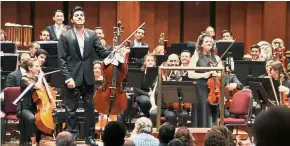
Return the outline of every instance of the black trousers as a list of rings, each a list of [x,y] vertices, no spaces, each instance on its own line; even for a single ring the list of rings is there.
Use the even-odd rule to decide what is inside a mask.
[[[93,106],[92,97],[94,93],[94,85],[88,85],[84,82],[82,86],[75,87],[74,89],[64,88],[64,102],[66,110],[69,112],[69,115],[66,122],[67,122],[67,131],[71,132],[72,133],[77,133],[78,131],[77,123],[76,119],[77,119],[76,115],[76,111],[78,107],[78,102],[81,96],[84,103],[85,115],[86,120],[85,127],[85,137],[89,137],[90,136],[94,137],[95,125],[95,115]]]
[[[22,111],[18,111],[17,113],[17,117],[19,118],[21,122],[21,126],[20,130],[21,134],[23,137],[21,139],[22,142],[29,142],[31,137],[32,137],[36,136],[36,140],[38,144],[39,143],[41,139],[41,134],[43,133],[39,130],[37,128],[35,124],[35,119],[36,121],[35,114],[35,113],[28,109],[23,109]]]
[[[136,97],[136,100],[138,104],[139,105],[141,110],[144,114],[145,116],[149,118],[150,116],[149,109],[150,111],[151,105],[150,100],[148,96],[142,95],[140,95]]]
[[[207,84],[207,79],[198,79],[197,82],[197,97],[196,102],[192,104],[191,118],[193,128],[194,127],[207,127],[207,128],[211,127],[215,124],[217,124],[218,114],[218,106],[215,106],[208,104],[207,99],[209,91]]]

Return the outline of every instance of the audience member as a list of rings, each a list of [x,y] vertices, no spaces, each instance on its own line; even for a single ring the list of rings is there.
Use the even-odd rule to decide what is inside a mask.
[[[56,140],[56,146],[76,146],[76,143],[74,139],[72,134],[70,132],[64,131],[62,132],[61,132],[57,135]]]
[[[175,126],[173,125],[169,122],[166,122],[162,124],[159,129],[159,142],[160,142],[159,146],[167,146],[168,143],[173,139],[174,139],[175,130]]]
[[[187,146],[195,146],[196,144],[195,139],[191,134],[188,128],[186,127],[180,127],[176,132],[174,137],[177,139],[181,139],[179,140],[183,141],[184,145]]]
[[[125,140],[124,139],[126,135],[126,128],[124,124],[122,122],[118,121],[110,121],[105,127],[103,135],[102,140],[104,144],[104,146],[121,146],[123,145]]]

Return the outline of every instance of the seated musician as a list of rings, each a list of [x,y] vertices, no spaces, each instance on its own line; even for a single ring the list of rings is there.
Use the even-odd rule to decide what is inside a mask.
[[[40,41],[49,41],[50,39],[50,34],[48,30],[46,29],[45,29],[41,31],[40,34]]]
[[[48,56],[48,52],[46,50],[42,49],[38,49],[35,54],[35,58],[39,61],[40,66],[43,67],[44,63],[45,63]]]
[[[37,83],[22,97],[23,101],[21,102],[20,100],[17,104],[17,108],[16,109],[18,118],[22,119],[20,120],[25,120],[25,124],[22,128],[20,132],[25,135],[25,139],[23,139],[25,143],[29,142],[29,138],[31,138],[31,143],[36,146],[36,139],[35,135],[37,129],[35,123],[35,113],[37,109],[36,105],[33,101],[32,95],[34,91],[41,88],[41,82],[38,82],[38,77],[40,70],[40,65],[37,59],[34,59],[30,58],[25,62],[24,67],[27,73],[21,78],[20,84],[21,92],[22,92],[26,89],[28,85],[32,83]]]
[[[34,58],[35,57],[35,53],[37,50],[38,48],[39,50],[40,46],[37,42],[31,42],[29,46],[29,50],[31,58]]]
[[[252,45],[251,48],[251,52],[250,56],[249,54],[244,55],[244,59],[246,60],[253,61],[265,61],[265,57],[264,59],[262,55],[261,57],[261,50],[259,46],[255,44],[256,45]]]
[[[191,55],[190,51],[186,50],[183,50],[180,55],[181,65],[181,67],[188,67],[190,61]],[[187,71],[183,71],[181,72],[182,76],[187,76]]]
[[[233,40],[233,36],[231,31],[227,30],[223,30],[222,33],[222,40]]]
[[[221,74],[214,71],[200,72],[202,71],[188,71],[188,77],[194,79],[198,79],[197,82],[197,88],[198,92],[197,99],[198,102],[195,104],[197,112],[192,112],[192,116],[193,120],[197,120],[197,121],[193,123],[196,123],[198,127],[211,127],[213,123],[217,123],[217,117],[218,106],[212,105],[210,105],[207,101],[209,92],[207,83],[208,79],[212,76],[221,76]],[[189,65],[189,67],[211,67],[211,63],[217,66],[218,67],[222,67],[222,62],[220,61],[220,57],[216,55],[214,55],[214,43],[213,39],[210,35],[206,34],[201,36],[200,36],[197,43],[197,47],[196,51],[197,51],[191,58]],[[219,63],[216,65],[217,61]]]
[[[95,81],[102,81],[103,79],[103,74],[101,66],[101,61],[95,61],[93,62],[94,66],[93,68],[94,72],[94,75]]]
[[[96,33],[98,38],[100,39],[101,44],[104,48],[104,49],[108,50],[112,50],[113,49],[111,45],[110,47],[109,43],[108,45],[104,38],[105,36],[104,32],[102,28],[103,27],[96,27],[95,30]],[[93,55],[93,59],[96,60],[103,60],[101,59],[102,57],[95,53]]]
[[[7,34],[4,30],[0,29],[0,41],[7,41]]]
[[[131,49],[133,47],[141,47],[148,46],[148,44],[144,43],[143,40],[145,36],[145,34],[146,32],[144,27],[140,27],[142,28],[139,28],[136,32],[134,36],[135,38],[130,45]]]

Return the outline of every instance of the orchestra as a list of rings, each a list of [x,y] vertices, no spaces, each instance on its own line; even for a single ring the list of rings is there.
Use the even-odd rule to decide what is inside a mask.
[[[52,114],[55,108],[61,108],[56,105],[57,98],[62,102],[67,113],[65,124],[62,129],[71,132],[76,139],[80,131],[77,114],[79,102],[84,102],[85,123],[84,127],[85,143],[92,146],[97,146],[94,140],[96,127],[100,129],[104,128],[106,123],[104,117],[111,120],[118,120],[124,122],[124,112],[131,103],[128,97],[131,93],[139,112],[134,112],[133,117],[145,117],[150,118],[155,126],[158,119],[176,126],[188,126],[208,128],[219,124],[221,102],[220,98],[224,98],[224,117],[230,117],[229,112],[234,94],[241,90],[252,88],[243,82],[238,73],[241,69],[232,67],[237,58],[226,56],[234,62],[228,63],[224,56],[218,56],[219,49],[217,43],[215,29],[211,26],[206,27],[206,31],[202,31],[197,39],[195,49],[182,48],[180,52],[168,54],[169,49],[175,50],[173,46],[167,48],[167,40],[164,40],[164,33],[161,33],[161,37],[157,46],[151,46],[147,53],[140,58],[131,55],[130,49],[136,49],[150,47],[144,40],[146,33],[146,25],[138,28],[132,34],[131,43],[127,46],[120,40],[121,30],[121,23],[117,22],[117,29],[114,35],[114,45],[106,42],[103,28],[97,25],[93,31],[85,27],[85,11],[82,7],[76,6],[70,11],[70,20],[73,26],[63,25],[64,13],[60,10],[55,10],[53,18],[55,24],[48,26],[41,31],[39,37],[39,41],[50,42],[56,41],[58,68],[49,67],[50,52],[38,42],[30,42],[27,53],[19,53],[16,70],[7,74],[4,87],[20,87],[22,95],[20,100],[17,104],[17,117],[24,121],[19,133],[24,133],[22,139],[23,144],[38,145],[42,134],[53,135],[55,131],[55,125]],[[276,38],[270,43],[263,41],[253,44],[249,49],[251,54],[239,54],[244,62],[265,62],[265,73],[255,77],[265,78],[269,77],[274,82],[273,87],[276,100],[273,104],[290,107],[290,80],[285,68],[289,65],[286,56],[286,49],[282,39]],[[196,82],[196,97],[192,97],[197,102],[191,103],[181,101],[181,109],[177,102],[167,104],[165,98],[179,98],[174,96],[170,97],[157,96],[158,90],[162,90],[158,84],[158,75],[162,78],[161,82]],[[148,70],[161,66],[172,67],[183,67],[184,69],[178,70],[174,69],[168,70],[162,70],[161,74],[156,72],[154,76],[155,80],[147,86],[143,77],[139,79],[143,87],[126,87],[126,80],[133,77],[128,75],[128,71],[133,68],[143,73],[142,77],[150,76]],[[53,86],[54,77],[45,77],[46,69],[60,70],[60,76],[64,78],[59,85],[62,95],[56,96],[57,92]],[[212,68],[217,67],[224,68],[225,77],[222,72],[212,71],[198,71],[186,70],[186,68],[197,68],[207,67]],[[226,42],[235,43],[233,33],[229,30],[223,30],[221,39]],[[7,33],[2,29],[0,42],[7,41]],[[41,122],[49,122],[52,126],[42,126],[40,121],[45,118],[49,118]],[[253,106],[254,115],[261,110],[259,106]],[[157,108],[161,108],[161,117],[157,117]],[[46,110],[48,116],[43,117],[42,109]],[[158,63],[160,55],[167,58]],[[99,113],[99,120],[95,120],[95,112]],[[138,58],[136,62],[128,60],[128,58]],[[157,98],[161,98],[161,105],[157,104]],[[181,124],[180,114],[184,118]],[[222,91],[226,96],[220,97]],[[225,88],[223,92],[221,85]],[[231,54],[226,51],[224,54]],[[44,92],[44,96],[39,92]],[[227,50],[231,48],[230,44]]]

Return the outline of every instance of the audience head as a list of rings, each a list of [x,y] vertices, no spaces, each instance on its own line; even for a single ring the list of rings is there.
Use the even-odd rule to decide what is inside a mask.
[[[167,62],[167,66],[179,66],[180,65],[180,61],[178,55],[176,54],[172,54],[168,56]]]
[[[45,29],[41,31],[40,34],[40,40],[43,41],[49,41],[50,39],[50,34],[48,30],[46,29]]]
[[[192,136],[188,128],[186,127],[180,127],[176,132],[174,137],[181,140],[186,146],[191,146],[196,144],[195,141],[194,137]]]
[[[61,132],[57,135],[56,140],[56,146],[76,146],[76,142],[75,141],[72,134],[71,133],[67,131],[62,131],[64,132]]]
[[[228,30],[223,30],[222,33],[222,39],[225,40],[233,40],[232,32]]]
[[[230,144],[228,140],[224,135],[223,133],[217,130],[211,130],[206,134],[204,142],[204,146],[230,146]]]
[[[142,27],[138,29],[135,34],[135,40],[139,42],[141,42],[145,36],[145,34],[146,32],[144,27]]]
[[[168,144],[168,146],[185,146],[185,144],[183,143],[184,142],[179,139],[175,139],[171,140]]]
[[[7,33],[3,30],[1,28],[0,33],[0,41],[7,41]]]
[[[100,39],[104,39],[104,35],[105,37],[102,27],[96,27],[95,30],[96,33],[98,38]]]
[[[183,50],[181,53],[180,57],[181,63],[183,66],[188,66],[189,63],[191,58],[191,54],[189,50]]]
[[[259,46],[255,44],[256,45],[252,45],[251,48],[251,52],[252,60],[258,60],[260,56],[261,51]]]
[[[211,36],[206,34],[205,35],[201,35],[198,40],[196,48],[197,48],[197,52],[201,54],[204,53],[209,53],[209,52],[213,53],[214,51],[214,42]]]
[[[42,49],[37,49],[36,53],[35,51],[35,56],[38,61],[39,61],[41,67],[42,65],[43,67],[44,62],[45,63],[48,56],[48,54],[46,50]]]
[[[152,67],[156,66],[156,59],[154,55],[149,53],[145,55],[144,58],[143,65],[141,69],[143,70],[143,71],[147,69],[147,67]]]
[[[207,31],[211,37],[214,37],[215,35],[215,31],[213,27],[212,26],[208,26],[206,29],[206,33]]]
[[[258,114],[255,120],[255,122],[253,126],[253,135],[255,138],[256,142],[256,146],[277,146],[282,145],[287,146],[285,145],[290,145],[289,135],[290,127],[290,109],[286,107],[280,106],[275,106],[267,109]]]
[[[166,144],[170,142],[173,138],[174,139],[175,130],[175,126],[168,122],[166,122],[160,126],[159,131],[159,139],[160,143],[166,143]]]
[[[149,118],[145,117],[140,117],[142,118],[137,119],[135,123],[135,129],[137,129],[138,133],[152,133],[152,130],[153,126],[152,122]]]
[[[226,127],[224,126],[216,125],[212,127],[211,130],[213,131],[217,131],[222,133],[228,141],[230,145],[231,146],[235,146],[235,144],[234,140],[232,136],[232,132]]]
[[[118,121],[110,121],[105,127],[103,135],[102,140],[104,144],[104,146],[121,146],[123,145],[125,140],[124,139],[126,135],[126,128],[124,124],[122,122]]]
[[[64,19],[64,14],[62,10],[56,10],[54,13],[53,19],[57,25],[61,25],[63,23]]]
[[[40,45],[36,42],[31,42],[29,47],[30,55],[32,58],[36,55],[35,54],[36,50],[40,48]]]
[[[24,62],[23,67],[27,72],[28,73],[35,75],[38,75],[40,71],[40,66],[38,60],[34,58],[29,58],[28,60]]]
[[[79,6],[75,6],[77,7],[72,8],[70,14],[71,21],[74,25],[76,28],[80,28],[83,27],[83,26],[85,22],[85,16],[83,8]]]

